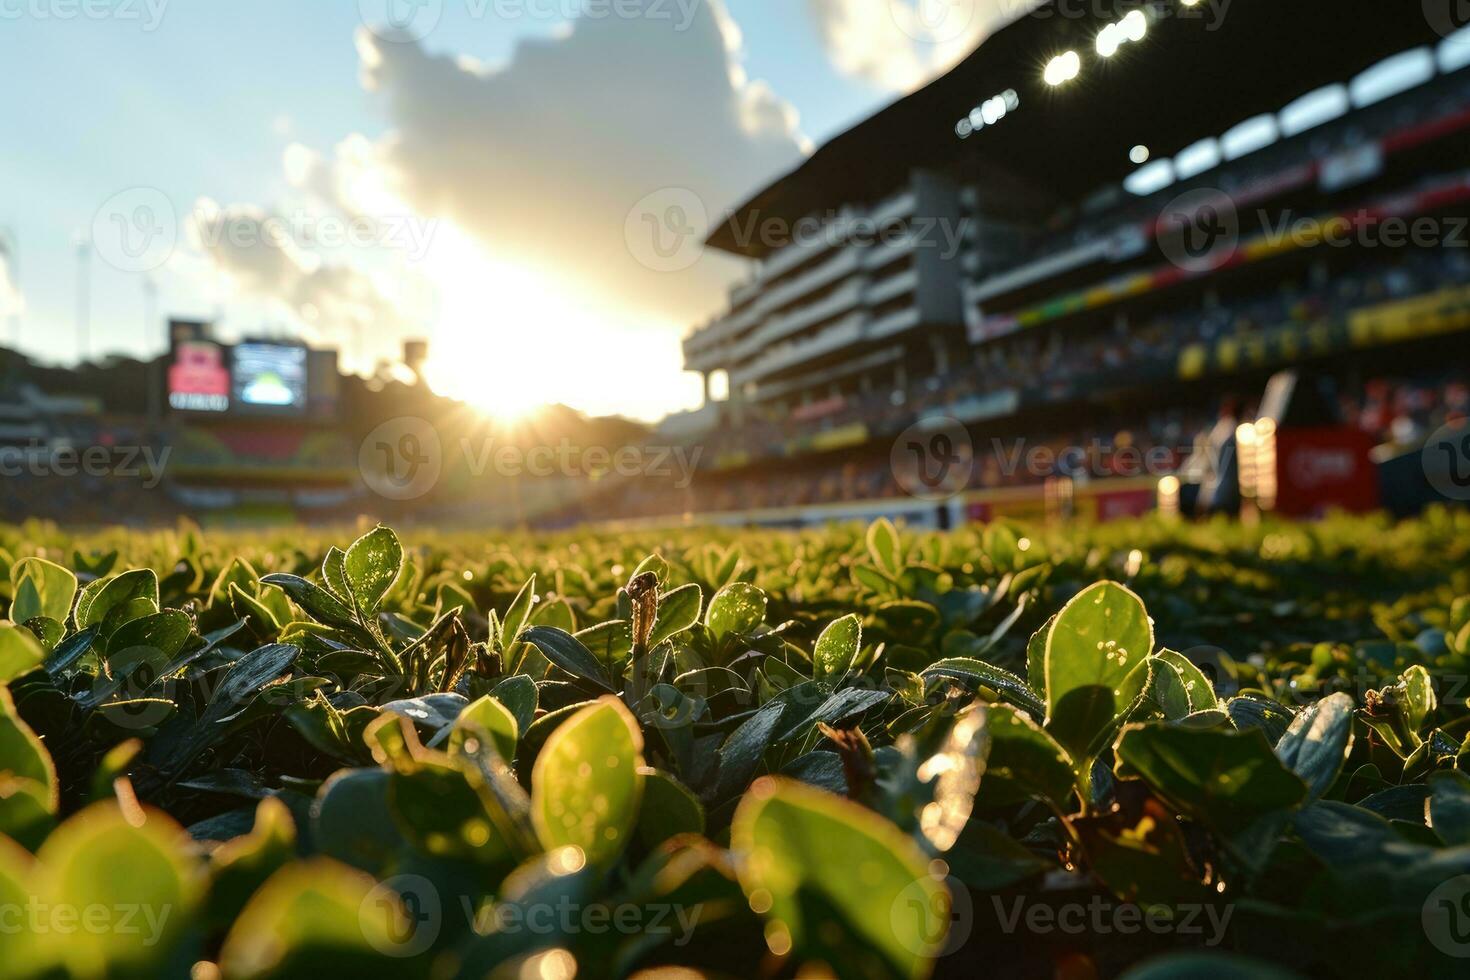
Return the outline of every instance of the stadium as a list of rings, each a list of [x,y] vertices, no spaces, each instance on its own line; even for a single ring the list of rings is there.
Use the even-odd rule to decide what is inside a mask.
[[[1470,159],[1464,158],[1470,96],[1470,35],[1417,9],[1352,4],[1333,16],[1375,25],[1315,44],[1320,4],[1211,6],[1170,1],[1097,10],[1047,3],[998,30],[951,71],[844,132],[713,223],[706,247],[748,263],[726,306],[683,340],[684,368],[701,376],[707,404],[653,428],[561,410],[529,430],[482,419],[428,390],[419,371],[428,349],[417,341],[369,378],[340,372],[336,353],[277,336],[223,345],[201,321],[169,322],[167,353],[148,363],[115,359],[72,371],[6,358],[8,492],[44,502],[38,517],[123,500],[128,521],[165,523],[182,512],[225,523],[295,520],[324,524],[366,513],[431,522],[807,524],[888,516],[942,528],[1000,517],[1079,516],[1104,520],[1154,511],[1197,513],[1263,508],[1307,517],[1334,508],[1412,513],[1459,490],[1447,473],[1424,473],[1425,442],[1467,410],[1466,332],[1470,322]],[[564,443],[606,458],[541,477],[489,470],[453,447],[499,439],[529,449]],[[47,459],[120,446],[166,464],[151,482],[119,464],[81,482],[46,481]],[[423,487],[393,486],[413,461],[397,450],[413,419],[434,429],[436,478]],[[618,451],[681,457],[690,473],[608,466]],[[21,485],[34,479],[59,491],[32,495]]]
[[[1416,5],[1335,4],[1332,17],[1375,26],[1318,42],[1323,4],[1238,5],[1218,20],[1203,4],[1126,4],[1100,18],[1051,3],[1001,29],[953,71],[824,145],[801,167],[755,194],[711,231],[708,246],[751,260],[752,275],[730,292],[728,307],[684,340],[686,368],[725,377],[728,396],[705,412],[705,469],[684,495],[641,484],[584,512],[781,524],[886,515],[935,524],[1066,511],[1104,519],[1157,508],[1195,509],[1201,486],[1210,488],[1203,509],[1239,510],[1239,468],[1230,461],[1237,427],[1265,423],[1273,443],[1250,451],[1275,456],[1268,493],[1247,486],[1248,502],[1301,515],[1387,506],[1403,514],[1442,497],[1419,470],[1423,442],[1470,406],[1464,368],[1470,311],[1465,128],[1470,125],[1470,35],[1428,21]],[[935,437],[964,455],[944,495],[918,484],[906,443],[928,446]],[[1282,371],[1284,387],[1267,403],[1268,381]]]
[[[532,980],[924,980],[981,976],[1140,980],[1464,977],[1470,942],[1470,0],[922,0],[450,2],[76,4],[0,4],[0,58],[28,87],[1,110],[8,209],[0,220],[0,586],[0,978]]]

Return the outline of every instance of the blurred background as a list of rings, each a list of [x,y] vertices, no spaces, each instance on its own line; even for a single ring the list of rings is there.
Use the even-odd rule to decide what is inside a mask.
[[[11,83],[0,127],[0,517],[90,524],[395,522],[469,526],[708,523],[789,526],[888,516],[939,527],[1003,517],[1103,520],[1146,512],[1317,515],[1331,509],[1413,512],[1434,501],[1470,500],[1470,31],[1463,3],[1385,4],[1368,0],[1047,0],[412,0],[224,5],[194,0],[20,0],[0,7],[0,61]]]

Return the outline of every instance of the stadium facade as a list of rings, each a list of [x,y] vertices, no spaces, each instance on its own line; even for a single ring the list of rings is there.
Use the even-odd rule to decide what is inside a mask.
[[[882,464],[896,434],[927,418],[959,421],[974,442],[995,434],[1076,441],[1092,422],[1139,444],[1166,419],[1175,449],[1241,392],[1258,401],[1270,375],[1285,367],[1331,375],[1340,398],[1381,371],[1404,377],[1463,365],[1470,314],[1470,246],[1462,219],[1470,210],[1470,29],[1452,21],[1453,4],[1242,0],[1227,7],[1161,0],[1117,5],[1046,2],[999,31],[952,71],[838,137],[719,221],[707,245],[752,261],[753,275],[731,291],[728,308],[684,340],[687,369],[727,375],[729,395],[718,407],[725,424],[711,436],[722,481],[837,450]],[[977,464],[972,491],[1017,482]]]

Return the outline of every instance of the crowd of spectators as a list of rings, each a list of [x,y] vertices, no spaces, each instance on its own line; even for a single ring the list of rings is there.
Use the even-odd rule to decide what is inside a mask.
[[[1161,378],[1174,377],[1182,352],[1196,346],[1209,350],[1226,338],[1247,342],[1272,329],[1290,326],[1304,327],[1366,307],[1426,293],[1445,283],[1470,282],[1470,250],[1458,247],[1378,253],[1352,269],[1335,271],[1315,263],[1269,288],[1225,303],[1207,292],[1197,302],[1145,317],[1123,317],[1082,330],[1062,325],[1025,331],[975,347],[969,360],[944,373],[920,376],[903,388],[842,395],[812,407],[824,410],[814,413],[780,404],[746,404],[739,421],[699,438],[709,454],[755,460],[803,454],[815,435],[861,424],[874,439],[897,433],[927,414],[950,414],[967,421],[966,410],[1006,415],[1021,404],[1061,402],[1111,388],[1146,387]],[[1015,401],[986,405],[982,401],[1000,394],[1013,394]]]

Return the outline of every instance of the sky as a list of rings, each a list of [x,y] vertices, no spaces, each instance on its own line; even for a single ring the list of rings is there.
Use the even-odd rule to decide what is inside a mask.
[[[0,107],[0,342],[51,363],[115,352],[151,356],[164,348],[167,317],[211,319],[224,339],[277,334],[341,349],[345,368],[361,371],[399,355],[404,338],[428,338],[433,386],[507,417],[542,402],[650,420],[699,403],[699,377],[683,372],[679,339],[721,309],[727,287],[749,273],[740,261],[699,248],[697,233],[830,137],[950,66],[978,43],[1002,0],[11,0],[0,0],[0,73],[8,97]]]

